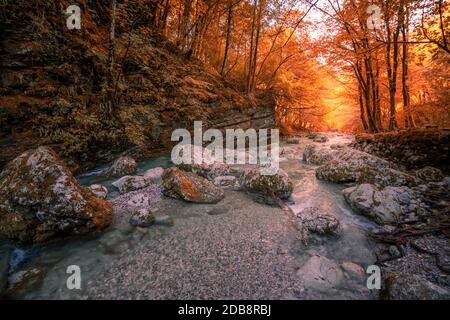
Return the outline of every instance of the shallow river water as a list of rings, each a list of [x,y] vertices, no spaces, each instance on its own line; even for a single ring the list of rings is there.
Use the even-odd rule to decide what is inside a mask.
[[[146,229],[136,229],[129,226],[125,219],[116,219],[112,227],[100,235],[89,239],[70,240],[66,243],[31,249],[20,247],[14,249],[11,267],[13,271],[35,268],[41,274],[40,279],[30,288],[18,294],[18,298],[35,299],[267,299],[375,299],[378,293],[366,289],[367,274],[354,274],[341,267],[343,263],[353,262],[365,269],[375,262],[374,245],[366,233],[375,226],[365,218],[353,213],[342,197],[341,190],[347,187],[317,180],[314,173],[315,166],[307,165],[301,161],[303,149],[311,140],[300,138],[300,144],[285,145],[291,160],[283,159],[280,166],[288,173],[295,186],[290,207],[295,212],[314,206],[336,216],[341,222],[340,236],[316,239],[306,247],[299,239],[298,232],[285,212],[279,208],[257,203],[248,195],[240,191],[226,190],[226,198],[217,204],[193,204],[162,197],[157,203],[158,213],[170,216],[174,224],[158,224]],[[88,185],[94,182],[104,184],[111,192],[109,198],[117,195],[110,183],[114,180],[97,181],[103,167],[78,177],[81,184]],[[66,272],[69,265],[78,265],[81,271],[81,290],[69,290],[66,285],[67,278],[71,275]],[[139,163],[139,174],[150,168],[160,166],[167,167],[171,163],[165,157]],[[332,133],[326,145],[351,142],[351,137]],[[318,256],[327,257],[339,270],[326,265],[312,263],[311,259]]]

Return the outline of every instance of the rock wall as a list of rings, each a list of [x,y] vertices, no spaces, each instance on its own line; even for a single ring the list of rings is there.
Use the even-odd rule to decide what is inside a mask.
[[[192,129],[194,120],[202,120],[206,129],[212,127],[222,129],[233,127],[249,128],[274,127],[274,104],[271,97],[257,95],[253,100],[239,92],[219,76],[215,70],[209,70],[198,60],[188,59],[175,48],[173,44],[153,30],[145,20],[134,26],[132,32],[127,20],[118,15],[116,35],[116,58],[115,75],[119,75],[116,94],[118,101],[114,107],[110,107],[107,81],[108,71],[108,59],[109,1],[101,0],[93,2],[85,0],[77,1],[83,13],[82,30],[67,30],[64,9],[67,5],[66,1],[35,0],[18,2],[11,6],[0,6],[0,85],[0,169],[9,161],[29,149],[42,145],[49,145],[62,157],[73,171],[78,172],[102,163],[110,162],[123,152],[132,153],[139,159],[157,156],[168,151],[173,144],[170,139],[173,130],[179,128]],[[118,11],[132,13],[140,8],[129,8],[123,3],[118,3]]]
[[[356,136],[353,146],[354,148],[388,159],[409,169],[416,169],[428,166],[436,167],[446,172],[450,172],[450,130],[446,129],[435,129],[422,128],[396,132],[383,133],[371,135],[367,134]]]

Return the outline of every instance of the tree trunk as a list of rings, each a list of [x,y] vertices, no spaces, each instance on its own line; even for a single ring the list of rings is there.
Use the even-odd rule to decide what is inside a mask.
[[[227,27],[227,31],[225,49],[221,72],[220,72],[222,77],[224,76],[228,55],[229,48],[231,35],[231,31],[232,13],[232,9],[233,7],[232,0],[228,0],[228,8]]]
[[[406,17],[402,26],[402,40],[403,44],[402,45],[402,89],[403,99],[404,115],[405,127],[407,128],[412,127],[410,128],[416,127],[412,117],[411,110],[409,89],[408,80],[408,50],[407,43],[408,39],[407,35],[409,23],[409,12],[407,7],[406,9]]]

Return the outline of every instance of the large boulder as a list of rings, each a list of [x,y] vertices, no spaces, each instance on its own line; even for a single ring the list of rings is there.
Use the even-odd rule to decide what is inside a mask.
[[[135,174],[138,168],[136,161],[132,158],[128,156],[122,156],[115,160],[113,164],[103,173],[103,176],[108,177],[115,177]]]
[[[165,169],[162,178],[162,191],[164,195],[174,198],[197,203],[216,203],[220,201],[224,198],[224,191],[220,188],[216,186],[210,181],[191,172],[186,172],[176,167]]]
[[[379,224],[394,224],[399,222],[414,221],[420,216],[427,213],[426,205],[422,202],[419,196],[411,189],[407,187],[392,187],[390,186],[380,189],[371,184],[362,184],[355,187],[348,188],[343,190],[344,197],[348,204],[357,212],[370,218]]]
[[[142,176],[125,176],[112,183],[112,185],[118,189],[121,194],[122,194],[137,190],[142,189],[152,184],[152,180],[146,178]]]
[[[450,291],[447,289],[439,286],[425,279],[418,275],[401,273],[396,273],[394,274],[390,274],[386,277],[385,286],[381,294],[382,298],[392,300],[446,300],[450,299]]]
[[[297,219],[300,221],[301,227],[306,228],[310,232],[321,235],[329,235],[336,234],[338,230],[340,223],[338,219],[335,216],[325,212],[315,207],[309,207],[296,214]]]
[[[444,176],[441,170],[437,168],[427,166],[423,168],[416,171],[416,176],[420,179],[426,182],[438,182],[443,180]]]
[[[106,228],[112,222],[112,205],[104,200],[96,197],[90,190],[79,185],[69,170],[52,149],[45,147],[40,147],[36,149],[27,151],[9,163],[0,174],[0,233],[7,238],[27,243],[42,243],[61,236],[81,235]]]
[[[311,144],[305,147],[303,154],[303,161],[307,163],[308,164],[321,165],[333,159],[335,155],[334,154],[333,150],[322,148],[317,147],[317,145]]]
[[[319,179],[338,183],[355,182],[360,184],[367,183],[374,184],[381,187],[390,186],[414,186],[418,184],[418,179],[413,176],[395,169],[393,164],[385,160],[361,151],[356,150],[349,148],[344,148],[336,150],[325,150],[310,148],[305,151],[304,156],[319,164],[331,156],[332,160],[326,162],[316,169],[316,177]]]
[[[271,204],[276,204],[276,198],[285,199],[289,198],[293,190],[293,185],[287,173],[280,168],[277,173],[272,175],[265,175],[261,174],[260,169],[251,169],[246,171],[241,180],[241,185],[244,190],[257,196],[257,198],[262,200],[266,203]]]

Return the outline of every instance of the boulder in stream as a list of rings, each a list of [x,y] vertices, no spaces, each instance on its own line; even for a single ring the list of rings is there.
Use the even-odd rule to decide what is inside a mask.
[[[112,207],[110,203],[97,197],[88,189],[80,186],[70,171],[51,148],[44,147],[27,151],[8,163],[0,174],[0,233],[7,238],[26,243],[42,243],[64,236],[81,235],[106,228],[112,222]]]
[[[162,178],[162,191],[164,195],[174,198],[197,203],[216,203],[220,201],[224,198],[224,191],[208,180],[191,172],[186,172],[176,167],[165,169]]]
[[[128,156],[122,156],[115,160],[114,162],[103,174],[104,177],[115,177],[127,175],[131,175],[137,172],[138,166],[135,160],[132,158]]]
[[[242,188],[246,191],[257,196],[257,198],[268,204],[277,204],[276,198],[283,199],[289,198],[293,190],[293,185],[289,178],[288,174],[280,168],[277,173],[272,175],[265,175],[261,174],[260,169],[251,169],[246,171],[241,180]]]
[[[142,189],[152,184],[152,180],[146,178],[142,176],[125,176],[112,183],[112,185],[118,189],[121,194],[122,194],[137,190]]]
[[[320,255],[316,253],[312,253],[312,255],[309,259],[297,273],[297,275],[301,278],[303,283],[305,287],[315,290],[320,291],[328,291],[334,289],[343,281],[344,277],[343,273],[341,269],[336,262],[332,260]]]
[[[343,191],[344,198],[355,211],[370,218],[379,224],[394,224],[400,222],[414,221],[420,215],[427,213],[427,208],[418,195],[411,189],[405,186],[401,187],[393,187],[389,186],[381,189],[371,184],[362,184],[357,186],[345,189]]]
[[[152,212],[147,208],[138,208],[132,212],[129,221],[130,225],[131,225],[135,227],[147,227],[151,225],[155,222],[155,218]]]
[[[310,144],[305,147],[303,154],[303,161],[307,163],[308,164],[321,165],[333,159],[334,158],[334,154],[333,150],[323,148],[319,148],[318,146],[314,144]]]
[[[393,164],[385,160],[361,151],[349,148],[335,149],[334,150],[324,149],[310,147],[305,149],[304,156],[311,162],[318,164],[324,163],[316,169],[316,177],[319,179],[338,183],[355,182],[359,184],[368,183],[383,187],[388,186],[414,186],[418,184],[418,179],[411,175],[397,170]],[[325,160],[332,157],[332,160],[327,161]]]
[[[321,235],[331,235],[336,233],[340,225],[339,220],[335,216],[328,213],[324,212],[318,208],[314,207],[310,207],[303,210],[296,215],[297,219],[301,222],[301,226],[306,229],[310,232]]]

